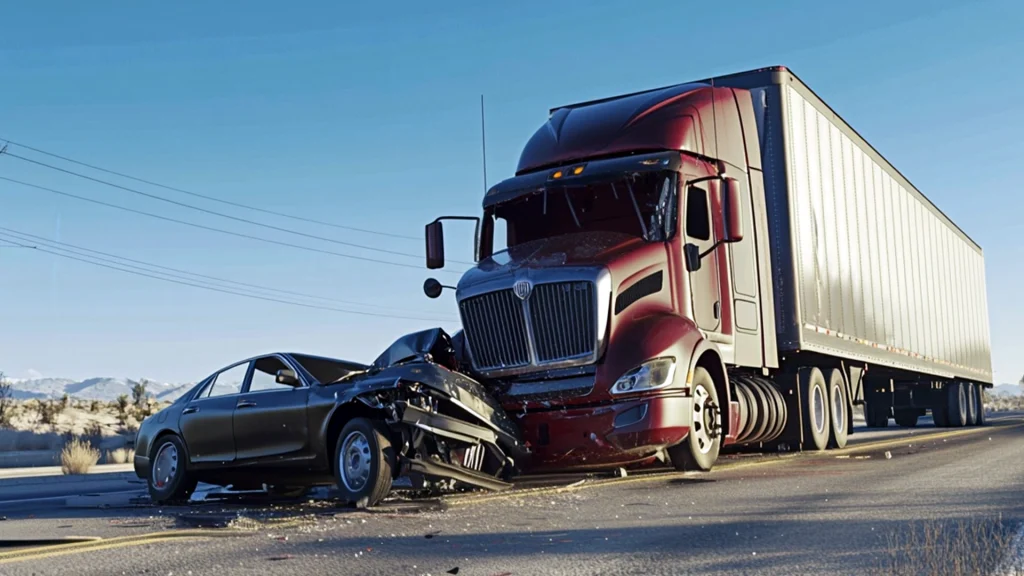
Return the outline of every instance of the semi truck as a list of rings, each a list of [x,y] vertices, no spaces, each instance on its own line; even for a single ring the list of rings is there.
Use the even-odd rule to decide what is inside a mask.
[[[440,217],[425,227],[427,268],[444,267],[444,221],[454,218],[475,220],[475,262],[454,288],[463,327],[453,338],[465,371],[494,390],[521,429],[533,470],[604,468],[662,460],[682,470],[710,470],[724,447],[747,446],[764,450],[821,450],[844,447],[853,429],[854,407],[863,405],[867,426],[913,426],[929,411],[938,427],[984,425],[983,389],[992,385],[984,264],[982,249],[788,68],[770,67],[554,108],[523,148],[515,175],[485,190],[480,217]],[[428,297],[438,297],[444,286],[430,278],[423,285]]]

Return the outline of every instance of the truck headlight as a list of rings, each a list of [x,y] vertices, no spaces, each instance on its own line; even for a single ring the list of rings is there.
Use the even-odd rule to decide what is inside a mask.
[[[650,360],[630,370],[617,380],[611,389],[611,394],[621,394],[654,390],[666,387],[672,383],[675,369],[675,358],[666,357]]]

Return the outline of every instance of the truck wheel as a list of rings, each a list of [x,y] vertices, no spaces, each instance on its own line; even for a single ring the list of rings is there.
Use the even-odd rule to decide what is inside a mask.
[[[889,418],[888,407],[877,401],[867,401],[865,405],[865,418],[867,426],[873,428],[883,428],[887,427]]]
[[[935,427],[949,427],[949,420],[947,408],[944,397],[940,404],[932,407],[931,412]]]
[[[981,426],[985,426],[987,422],[984,405],[984,387],[980,384],[976,384],[975,388],[977,400],[977,410],[976,425]]]
[[[721,425],[721,413],[718,402],[717,391],[712,378],[705,368],[697,367],[694,373],[692,384],[693,406],[693,424],[685,440],[668,449],[668,453],[675,469],[682,471],[710,471],[717,459],[720,449],[722,432]]]
[[[967,383],[965,384],[967,400],[967,426],[975,426],[978,422],[978,409],[977,386],[973,383]]]
[[[845,387],[845,380],[841,371],[834,368],[830,373],[829,382],[829,402],[831,417],[831,432],[828,444],[828,448],[844,448],[847,444],[849,429],[849,422],[847,410],[847,399]]]
[[[919,417],[919,411],[915,409],[902,409],[894,411],[894,419],[897,425],[910,428],[916,427]]]
[[[949,425],[953,427],[961,427],[967,425],[968,410],[966,390],[963,382],[954,382],[947,385],[947,403],[946,410]]]
[[[827,447],[830,432],[829,395],[825,380],[821,371],[817,367],[806,370],[802,370],[800,376],[800,389],[802,397],[804,432],[803,449],[820,451]]]
[[[187,471],[188,456],[186,447],[178,436],[171,434],[159,438],[152,448],[150,456],[150,471],[147,483],[151,499],[156,503],[167,503],[187,500],[195,489],[197,482],[194,476]]]
[[[359,508],[371,507],[380,503],[387,495],[391,488],[395,463],[395,457],[386,429],[382,423],[364,418],[356,418],[346,423],[339,436],[335,458],[335,472],[338,486],[343,498]]]

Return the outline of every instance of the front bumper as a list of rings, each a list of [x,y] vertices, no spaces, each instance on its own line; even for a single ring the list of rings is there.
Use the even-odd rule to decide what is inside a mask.
[[[525,440],[533,453],[525,467],[530,472],[603,468],[640,462],[651,459],[667,447],[677,444],[687,436],[692,422],[692,398],[685,396],[677,389],[655,395],[621,400],[600,406],[577,408],[555,408],[517,414],[517,420]]]

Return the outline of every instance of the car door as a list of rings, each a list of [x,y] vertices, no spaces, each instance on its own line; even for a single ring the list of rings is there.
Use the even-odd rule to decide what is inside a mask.
[[[236,451],[233,427],[233,415],[251,363],[246,361],[231,366],[212,376],[207,384],[193,397],[182,411],[179,424],[192,464],[212,463],[227,463],[235,460]]]
[[[306,409],[309,388],[301,378],[297,385],[281,384],[276,381],[277,372],[284,369],[295,370],[286,360],[284,356],[270,355],[255,360],[247,386],[237,400],[233,421],[236,454],[239,461],[280,457],[303,456],[308,453],[309,439]]]
[[[718,332],[721,322],[721,308],[718,259],[716,254],[710,252],[702,259],[700,268],[689,273],[691,301],[694,319],[696,325],[707,333]],[[701,254],[708,252],[715,244],[715,231],[711,214],[711,203],[707,185],[712,182],[705,182],[698,185],[687,186],[685,210],[685,229],[686,241],[697,246]]]

